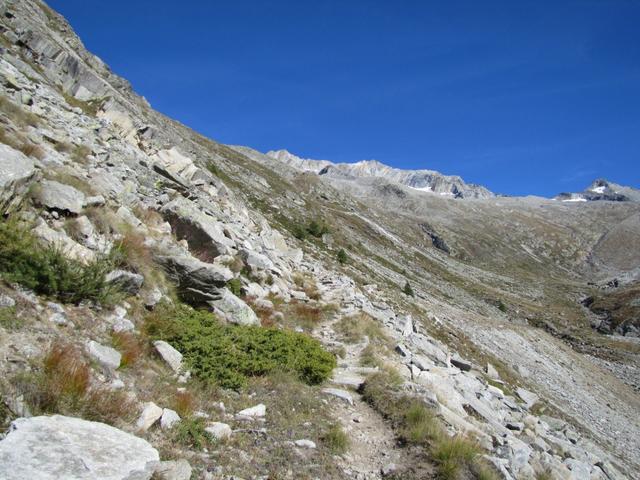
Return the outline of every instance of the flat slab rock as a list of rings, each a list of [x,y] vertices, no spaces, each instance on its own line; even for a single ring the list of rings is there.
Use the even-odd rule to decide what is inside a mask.
[[[149,480],[154,470],[148,468],[148,462],[155,462],[159,460],[159,453],[147,441],[105,424],[69,417],[54,415],[18,419],[12,422],[9,433],[0,443],[0,477],[4,480],[86,480],[123,480],[131,478],[138,480]]]

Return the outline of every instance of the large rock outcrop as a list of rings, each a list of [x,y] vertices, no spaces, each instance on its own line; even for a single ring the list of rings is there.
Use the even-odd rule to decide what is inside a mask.
[[[4,440],[0,441],[0,477],[4,480],[97,480],[149,480],[153,473],[153,468],[147,463],[159,460],[158,452],[147,441],[105,424],[69,417],[55,415],[50,417],[44,416],[17,419],[12,424],[9,432]]]
[[[36,173],[34,162],[21,152],[14,149],[8,145],[0,144],[0,213],[4,213],[20,204],[22,200],[23,195],[26,191],[28,183],[35,177]]]

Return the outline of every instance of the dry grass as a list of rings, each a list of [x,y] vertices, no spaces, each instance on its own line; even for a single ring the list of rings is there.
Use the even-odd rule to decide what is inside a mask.
[[[256,302],[256,297],[246,297],[244,300],[253,310],[256,314],[260,320],[261,325],[264,327],[271,327],[275,325],[275,320],[274,322],[273,315],[275,310],[271,307],[260,302]]]
[[[0,95],[0,112],[10,119],[16,126],[23,128],[30,126],[34,127],[37,126],[41,123],[40,117],[30,112],[25,110],[17,104],[12,102],[9,98],[3,95]]]
[[[388,344],[389,340],[383,331],[379,323],[365,313],[362,312],[355,315],[344,317],[334,325],[334,329],[339,334],[342,341],[349,343],[357,343],[363,341],[366,336],[370,341],[379,344]]]
[[[88,160],[88,156],[92,154],[91,148],[86,145],[82,144],[81,145],[77,145],[73,147],[70,153],[71,160],[77,163],[86,164]]]
[[[45,150],[40,146],[33,143],[24,135],[18,132],[9,132],[4,126],[0,126],[0,143],[3,143],[21,152],[27,156],[41,160],[46,156]]]
[[[40,160],[44,159],[46,155],[45,150],[41,146],[28,142],[21,145],[18,149],[27,156]]]
[[[292,278],[295,285],[302,291],[304,291],[308,298],[316,301],[321,299],[321,295],[314,277],[310,275],[299,272],[294,272]]]
[[[122,354],[120,368],[126,368],[135,365],[141,358],[145,352],[145,345],[138,336],[130,332],[114,332],[112,335],[112,340],[113,346]]]
[[[87,180],[84,179],[69,171],[61,170],[49,170],[45,172],[45,178],[56,181],[63,184],[71,186],[85,194],[90,196],[95,194],[95,192]]]
[[[196,406],[196,399],[193,394],[189,391],[185,389],[181,391],[177,391],[173,398],[172,407],[182,418],[186,418],[191,416],[195,410]]]
[[[46,413],[57,413],[75,416],[114,425],[131,420],[135,410],[133,403],[124,392],[92,384],[91,379],[91,370],[88,362],[84,357],[80,349],[67,343],[58,342],[53,344],[42,360],[41,368],[38,372],[19,376],[14,379],[14,383],[19,393],[23,394],[27,403],[35,414]]]

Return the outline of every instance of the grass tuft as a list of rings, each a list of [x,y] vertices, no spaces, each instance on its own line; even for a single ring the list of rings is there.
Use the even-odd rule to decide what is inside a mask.
[[[332,453],[338,455],[344,454],[348,450],[350,443],[348,436],[340,426],[334,423],[326,432],[321,439],[324,446]]]

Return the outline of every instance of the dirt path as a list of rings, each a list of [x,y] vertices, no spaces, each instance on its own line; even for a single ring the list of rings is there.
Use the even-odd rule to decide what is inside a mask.
[[[350,448],[343,458],[343,467],[348,477],[360,480],[371,480],[384,478],[382,472],[394,464],[398,466],[407,465],[405,450],[398,446],[395,433],[379,414],[368,405],[357,392],[357,384],[362,382],[368,371],[359,366],[360,353],[367,343],[353,345],[341,343],[331,326],[341,318],[339,317],[323,325],[318,332],[318,338],[324,343],[333,347],[340,346],[344,347],[346,354],[344,358],[339,360],[339,365],[335,372],[332,387],[350,392],[353,404],[337,399],[333,403],[333,410],[336,418],[340,423],[350,439]]]

